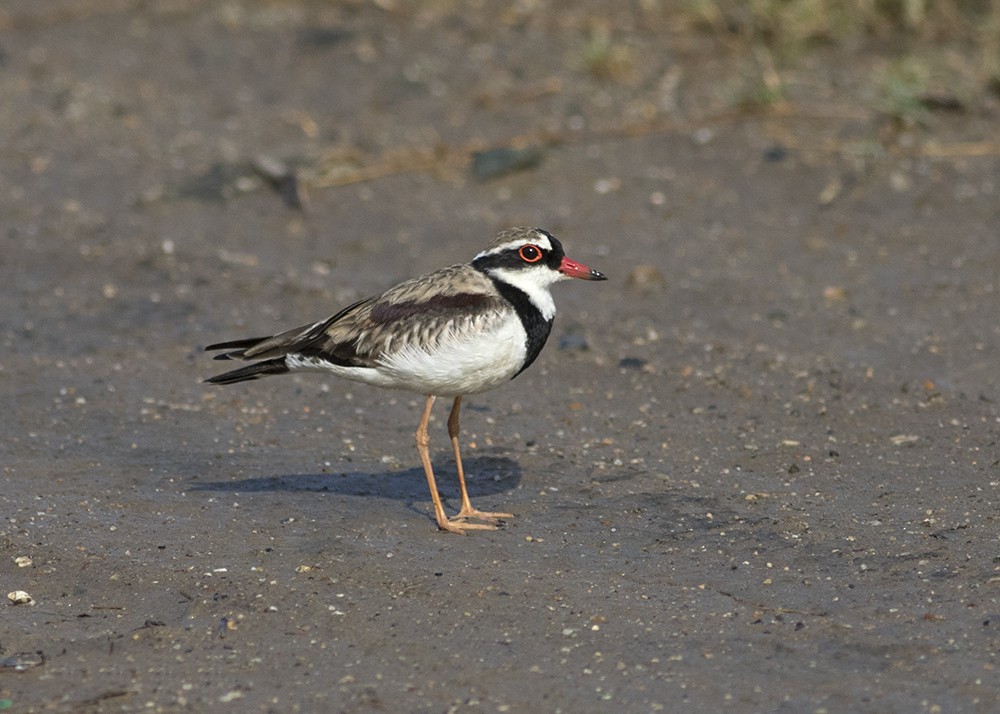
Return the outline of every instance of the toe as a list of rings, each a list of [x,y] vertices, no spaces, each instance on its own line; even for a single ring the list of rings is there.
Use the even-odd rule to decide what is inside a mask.
[[[455,519],[470,519],[489,520],[494,521],[503,519],[514,518],[513,514],[501,512],[487,512],[476,509],[463,509],[456,515]]]
[[[456,534],[465,535],[467,530],[496,530],[497,526],[493,524],[481,523],[468,523],[460,520],[460,517],[456,516],[455,518],[449,519],[442,522],[438,522],[439,529]]]

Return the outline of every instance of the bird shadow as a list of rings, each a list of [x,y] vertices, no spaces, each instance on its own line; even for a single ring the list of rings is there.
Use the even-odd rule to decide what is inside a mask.
[[[415,502],[426,502],[430,499],[426,477],[422,468],[412,468],[400,471],[366,472],[310,473],[263,476],[223,481],[196,482],[187,487],[189,492],[221,492],[256,493],[279,492],[332,493],[346,496],[377,497],[403,501],[411,508]],[[520,482],[522,473],[518,463],[506,457],[484,456],[463,460],[468,488],[472,499],[514,490]],[[443,501],[459,503],[460,494],[454,460],[441,460],[433,463],[437,486]]]

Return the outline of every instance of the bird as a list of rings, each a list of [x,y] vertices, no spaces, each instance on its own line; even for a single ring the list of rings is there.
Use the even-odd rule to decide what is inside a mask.
[[[485,392],[517,377],[536,360],[550,333],[557,310],[549,287],[557,281],[572,278],[594,281],[607,280],[604,274],[567,257],[560,241],[545,229],[516,227],[501,231],[491,243],[468,263],[452,265],[400,283],[380,294],[355,302],[328,318],[270,336],[233,340],[207,345],[206,352],[221,352],[214,359],[251,361],[248,365],[205,379],[209,384],[228,385],[280,374],[316,371],[379,387],[410,391],[426,397],[414,439],[429,487],[437,526],[442,531],[463,534],[468,530],[494,529],[511,513],[482,511],[472,506],[466,486],[459,442],[462,397]],[[428,426],[435,399],[452,398],[447,427],[456,462],[461,500],[460,511],[450,519],[445,513],[430,460]]]

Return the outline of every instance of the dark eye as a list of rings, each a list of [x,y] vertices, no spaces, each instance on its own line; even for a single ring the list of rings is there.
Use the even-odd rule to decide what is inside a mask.
[[[542,258],[542,252],[537,246],[529,244],[522,246],[519,250],[519,255],[522,260],[528,263],[534,263],[538,261]]]

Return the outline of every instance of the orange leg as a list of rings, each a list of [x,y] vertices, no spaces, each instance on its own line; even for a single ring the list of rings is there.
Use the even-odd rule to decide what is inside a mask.
[[[456,515],[455,519],[466,519],[471,518],[485,520],[495,520],[513,517],[514,514],[498,512],[485,512],[474,508],[470,501],[466,486],[463,466],[460,453],[459,436],[459,417],[462,396],[457,396],[454,401],[448,421],[448,431],[452,444],[456,461],[457,471],[460,485],[462,504],[460,512]]]
[[[495,526],[484,524],[469,524],[457,522],[448,519],[445,515],[433,472],[428,448],[429,440],[427,429],[432,407],[435,400],[434,395],[429,395],[426,400],[424,412],[415,435],[418,450],[428,483],[435,511],[435,516],[438,527],[442,530],[462,534],[467,529],[494,529]],[[464,482],[462,487],[464,492]]]

